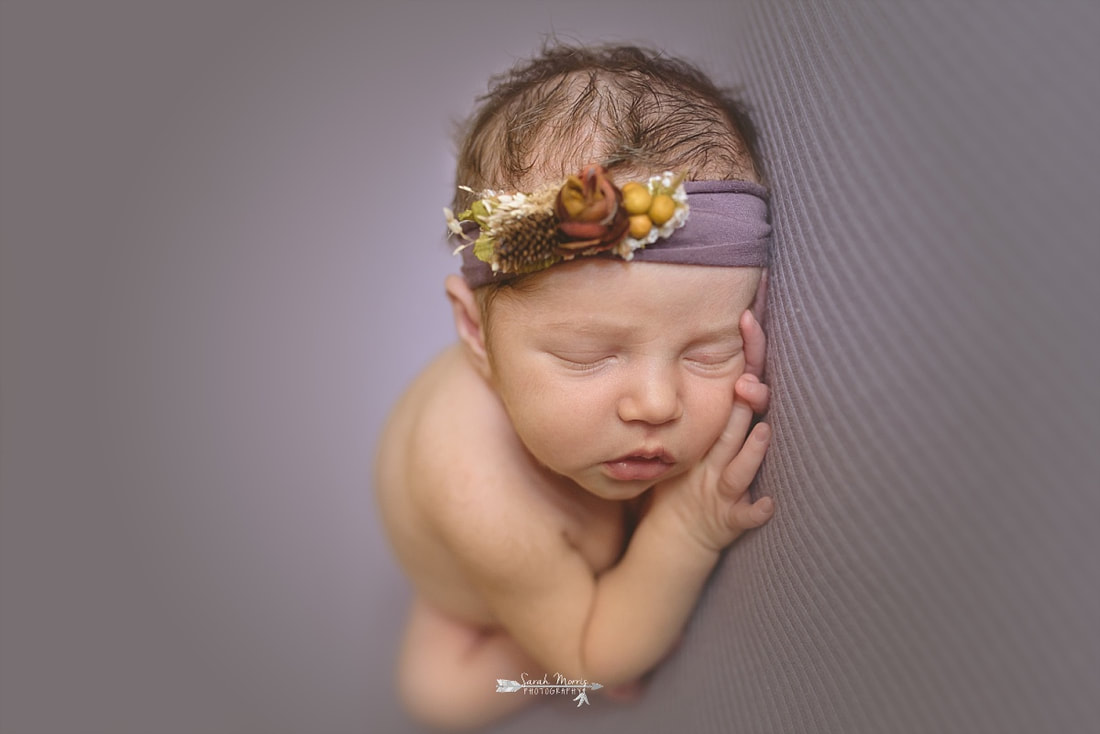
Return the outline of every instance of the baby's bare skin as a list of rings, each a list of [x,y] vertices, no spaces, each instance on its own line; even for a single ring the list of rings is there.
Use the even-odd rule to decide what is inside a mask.
[[[744,530],[765,523],[773,513],[770,498],[751,503],[746,490],[766,450],[768,432],[763,423],[745,440],[753,412],[766,406],[768,389],[748,373],[761,373],[764,333],[745,308],[752,302],[758,270],[590,263],[581,268],[556,268],[541,296],[502,311],[491,332],[495,359],[488,358],[473,297],[458,278],[447,281],[462,342],[446,351],[416,380],[395,409],[380,445],[377,464],[378,496],[386,531],[417,592],[402,653],[401,689],[411,710],[424,721],[451,726],[475,726],[532,700],[528,696],[494,693],[495,679],[560,674],[612,686],[632,682],[654,666],[675,643],[721,550]],[[647,472],[647,460],[612,461],[617,457],[648,446],[660,447],[671,468],[653,481],[629,478]],[[562,315],[566,324],[584,324],[575,347],[553,336]],[[562,412],[579,422],[555,424]],[[636,513],[644,501],[647,510],[634,527]]]
[[[584,559],[592,573],[602,572],[619,559],[625,538],[624,503],[597,498],[538,465],[522,447],[497,396],[473,368],[458,344],[445,351],[418,377],[396,409],[378,451],[378,497],[386,525],[400,562],[423,599],[460,621],[482,628],[500,625],[477,586],[469,556],[479,548],[456,547],[452,540],[467,540],[440,527],[443,522],[463,523],[463,514],[489,515],[503,527],[518,531],[535,525],[547,528]],[[492,451],[492,461],[474,460],[480,450]],[[501,543],[511,542],[511,533],[500,532]],[[556,541],[550,552],[561,550]]]

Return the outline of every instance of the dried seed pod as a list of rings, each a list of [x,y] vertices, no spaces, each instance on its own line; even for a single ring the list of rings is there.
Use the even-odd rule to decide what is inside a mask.
[[[503,224],[498,235],[497,257],[501,272],[508,273],[523,273],[537,271],[560,259],[556,251],[560,243],[559,223],[557,215],[552,211],[536,211]]]

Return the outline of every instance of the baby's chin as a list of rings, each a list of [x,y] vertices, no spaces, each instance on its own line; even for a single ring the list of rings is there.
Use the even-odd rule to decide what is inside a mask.
[[[629,501],[635,499],[643,494],[654,485],[652,483],[632,482],[634,483],[617,483],[617,485],[612,487],[603,486],[599,487],[586,487],[582,485],[582,488],[594,495],[606,500],[613,501]]]
[[[605,477],[601,477],[597,480],[573,479],[575,483],[587,492],[603,499],[613,501],[628,501],[636,499],[657,484],[683,474],[687,471],[677,466],[654,480],[641,479],[626,481],[620,481]]]

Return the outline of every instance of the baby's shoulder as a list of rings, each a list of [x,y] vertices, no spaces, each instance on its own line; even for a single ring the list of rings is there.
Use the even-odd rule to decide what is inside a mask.
[[[605,569],[619,556],[623,531],[621,507],[578,492],[576,486],[540,465],[525,449],[497,395],[457,347],[440,356],[412,385],[388,426],[379,457],[381,472],[379,488],[384,518],[392,535],[407,547],[432,548],[441,565],[454,564],[482,578],[512,582],[518,577],[560,562],[573,563],[580,553],[594,568]]]
[[[495,393],[486,381],[473,367],[457,345],[444,353],[418,378],[409,391],[412,398],[408,443],[411,464],[426,471],[442,471],[448,474],[470,470],[480,465],[483,457],[479,448],[497,446],[514,434],[508,417]]]
[[[401,485],[402,492],[410,494],[422,504],[455,503],[487,500],[494,486],[517,479],[515,473],[525,471],[529,460],[498,397],[484,378],[475,370],[459,347],[455,346],[440,355],[417,377],[394,409],[379,445],[378,462],[390,483]]]
[[[530,523],[554,524],[547,511],[548,476],[522,445],[498,396],[459,349],[455,349],[440,358],[424,376],[425,383],[412,389],[425,391],[408,434],[405,459],[408,475],[408,490],[415,494],[422,509],[440,523],[453,523],[473,532],[482,522],[522,528]]]

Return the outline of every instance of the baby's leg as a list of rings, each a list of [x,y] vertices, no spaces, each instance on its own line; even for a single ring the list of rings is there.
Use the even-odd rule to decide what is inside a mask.
[[[542,675],[536,664],[504,633],[481,630],[449,617],[417,598],[413,603],[399,662],[398,685],[406,707],[413,717],[426,724],[451,729],[480,727],[519,709],[538,699],[522,692],[496,693],[496,679],[518,679],[524,671],[530,676]]]

